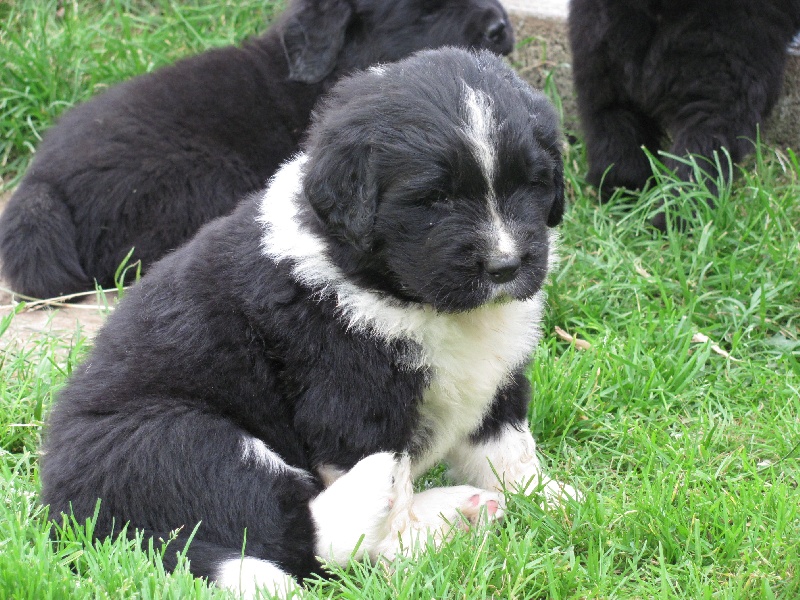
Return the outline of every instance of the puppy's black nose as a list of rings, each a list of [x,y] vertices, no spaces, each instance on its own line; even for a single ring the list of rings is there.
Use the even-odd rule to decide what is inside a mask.
[[[487,38],[496,44],[500,45],[504,40],[506,36],[506,30],[507,24],[502,20],[495,22],[488,27],[486,34]]]
[[[515,278],[521,266],[521,258],[515,255],[501,255],[487,259],[484,263],[484,269],[490,277],[493,282],[498,284],[507,283]]]

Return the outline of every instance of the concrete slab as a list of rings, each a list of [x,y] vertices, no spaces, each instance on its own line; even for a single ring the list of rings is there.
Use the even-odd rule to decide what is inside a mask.
[[[578,127],[571,71],[571,55],[568,42],[566,22],[569,0],[501,0],[509,13],[518,42],[518,47],[511,56],[512,62],[522,76],[534,86],[541,89],[553,85],[558,91],[561,99],[565,129],[577,131]],[[768,143],[784,148],[800,149],[800,35],[788,50],[789,55],[782,95],[765,127],[764,138]]]
[[[538,17],[567,19],[568,0],[502,0],[502,3],[508,12],[512,12],[531,15]]]

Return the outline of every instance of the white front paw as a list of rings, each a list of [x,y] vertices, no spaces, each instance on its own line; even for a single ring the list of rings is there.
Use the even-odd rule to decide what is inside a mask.
[[[453,449],[448,456],[452,476],[458,480],[465,481],[478,486],[503,491],[516,491],[526,494],[532,494],[540,485],[548,506],[561,506],[569,499],[581,501],[582,497],[572,486],[555,481],[544,475],[536,451],[536,445],[527,423],[509,424],[501,429],[496,437],[480,443],[467,443]]]
[[[583,495],[571,485],[543,476],[540,470],[536,469],[518,476],[511,482],[506,484],[507,489],[527,495],[531,494],[538,490],[540,490],[544,496],[546,505],[551,508],[561,507],[570,500],[580,502],[583,500]]]
[[[553,480],[545,480],[544,487],[544,494],[549,506],[556,506],[563,505],[566,501],[570,500],[578,502],[582,502],[584,498],[582,494],[571,485],[561,482]]]

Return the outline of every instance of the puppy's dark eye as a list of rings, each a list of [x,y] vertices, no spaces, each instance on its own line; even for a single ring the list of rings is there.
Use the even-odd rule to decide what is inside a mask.
[[[538,179],[533,179],[529,181],[529,185],[534,188],[539,189],[545,189],[548,187],[548,183],[546,180]]]
[[[549,189],[552,185],[552,174],[548,171],[543,171],[535,173],[531,176],[529,180],[528,185],[535,189],[540,190],[544,190]]]

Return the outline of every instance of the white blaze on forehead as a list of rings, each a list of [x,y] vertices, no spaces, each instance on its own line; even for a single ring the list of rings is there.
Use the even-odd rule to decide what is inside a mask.
[[[465,113],[465,132],[468,137],[474,156],[478,162],[487,184],[490,196],[494,196],[493,183],[496,161],[495,151],[496,137],[496,125],[490,99],[483,91],[474,89],[465,84],[465,97],[464,101]]]
[[[494,249],[503,254],[514,255],[517,251],[514,239],[500,215],[494,187],[494,181],[497,159],[496,153],[497,137],[497,125],[490,97],[482,91],[473,89],[465,83],[465,96],[464,100],[465,116],[465,126],[464,130],[470,143],[472,152],[480,167],[487,187],[487,202],[491,222],[489,234],[489,240]]]

